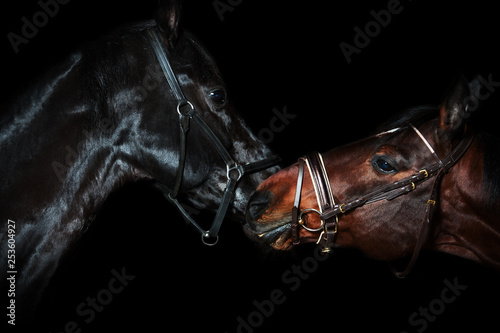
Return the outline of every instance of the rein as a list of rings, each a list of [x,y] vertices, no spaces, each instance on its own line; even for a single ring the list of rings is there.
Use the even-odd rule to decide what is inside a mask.
[[[218,233],[222,224],[230,203],[232,202],[237,183],[246,174],[253,173],[261,171],[276,165],[280,162],[280,158],[276,156],[243,165],[237,163],[206,122],[201,117],[191,102],[187,99],[182,90],[168,59],[156,30],[147,30],[148,38],[166,79],[170,87],[178,102],[176,109],[179,116],[180,134],[180,152],[178,162],[178,166],[174,185],[171,190],[163,184],[156,184],[163,191],[167,199],[176,206],[184,220],[200,232],[202,241],[205,245],[212,246],[218,242]],[[185,166],[187,146],[187,137],[192,119],[204,133],[215,148],[225,163],[227,172],[226,173],[227,180],[222,199],[211,226],[209,230],[204,230],[188,213],[182,206],[177,199],[182,181]],[[215,242],[207,242],[208,238],[215,238]]]
[[[364,205],[384,200],[390,201],[404,194],[410,193],[420,184],[435,177],[429,197],[426,204],[425,214],[411,259],[406,268],[400,272],[392,268],[393,273],[399,278],[403,278],[411,271],[426,240],[428,231],[437,203],[437,197],[439,190],[439,185],[443,177],[451,167],[453,167],[466,152],[473,141],[473,136],[466,131],[465,136],[445,159],[441,160],[427,140],[417,128],[410,124],[411,128],[415,131],[438,162],[427,167],[408,177],[387,185],[368,193],[362,197],[340,204],[335,204],[330,183],[321,154],[316,152],[311,153],[299,159],[299,168],[295,198],[292,210],[292,220],[291,224],[293,244],[296,245],[300,243],[299,232],[299,226],[311,232],[320,232],[317,242],[325,253],[329,253],[334,245],[338,230],[338,222],[341,215]],[[319,209],[307,208],[300,211],[300,201],[305,165],[307,165],[315,191]],[[321,227],[314,229],[307,227],[303,214],[308,212],[314,212],[318,214],[321,220]]]

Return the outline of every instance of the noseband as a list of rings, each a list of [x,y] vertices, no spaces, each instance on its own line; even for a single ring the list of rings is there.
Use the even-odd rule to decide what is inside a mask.
[[[179,116],[180,130],[180,151],[175,183],[172,190],[163,184],[156,184],[165,194],[165,197],[176,206],[185,221],[195,227],[201,234],[202,242],[206,245],[212,246],[216,244],[218,240],[218,233],[230,203],[232,202],[237,183],[246,174],[258,172],[279,164],[280,158],[275,156],[259,161],[242,165],[237,163],[206,122],[200,116],[196,110],[194,104],[187,99],[182,90],[168,59],[156,30],[147,30],[148,38],[158,61],[173,93],[176,98],[178,103],[176,109]],[[204,230],[188,213],[182,206],[177,199],[182,181],[185,166],[187,145],[186,144],[191,118],[195,122],[204,133],[215,148],[225,163],[227,172],[226,173],[227,180],[222,199],[213,222],[209,230]],[[215,238],[215,242],[208,242],[208,238]]]
[[[410,124],[410,126],[424,143],[438,162],[427,167],[408,177],[387,185],[368,193],[364,196],[345,203],[336,204],[332,192],[330,183],[321,154],[314,152],[299,159],[299,168],[295,198],[292,210],[292,229],[293,245],[300,244],[299,231],[299,226],[311,232],[320,232],[317,242],[321,247],[323,252],[330,252],[335,242],[338,230],[339,219],[341,215],[361,206],[383,200],[389,201],[413,191],[419,184],[435,177],[429,198],[426,204],[425,214],[413,253],[409,263],[404,271],[399,272],[393,269],[393,273],[398,277],[403,278],[410,272],[427,237],[429,227],[437,202],[438,188],[443,176],[465,153],[473,140],[473,136],[466,131],[463,138],[446,158],[441,160],[427,140],[417,128]],[[307,208],[299,211],[305,165],[307,165],[312,181],[318,203],[319,209]],[[317,228],[308,228],[304,215],[310,212],[317,213],[321,220],[321,226]]]

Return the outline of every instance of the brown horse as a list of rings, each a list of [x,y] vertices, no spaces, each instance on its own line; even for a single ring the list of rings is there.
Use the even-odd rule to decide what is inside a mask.
[[[409,272],[421,248],[441,251],[475,261],[500,270],[500,178],[498,174],[500,167],[500,142],[472,124],[467,124],[477,114],[478,101],[484,94],[484,77],[468,83],[462,79],[453,85],[440,107],[421,107],[410,110],[384,125],[377,133],[365,139],[330,151],[322,155],[313,154],[271,176],[260,185],[248,203],[246,231],[251,238],[281,250],[288,250],[298,243],[317,242],[327,251],[330,247],[355,247],[372,258],[389,261],[413,255],[412,262],[402,275]]]

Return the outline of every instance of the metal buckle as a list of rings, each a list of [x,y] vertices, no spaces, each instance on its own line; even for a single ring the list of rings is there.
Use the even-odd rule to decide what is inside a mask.
[[[219,235],[215,236],[215,241],[212,243],[206,241],[206,239],[212,238],[211,237],[209,233],[210,232],[204,232],[206,233],[202,233],[201,238],[203,244],[207,246],[214,246],[218,243],[219,239]]]
[[[177,110],[178,114],[183,116],[187,116],[191,117],[192,113],[195,109],[193,105],[190,101],[186,100],[182,100],[178,102],[177,106]],[[185,106],[188,105],[190,106],[190,109],[187,113],[181,112],[181,108]]]
[[[239,181],[244,174],[244,170],[243,166],[239,165],[240,164],[236,164],[232,166],[227,165],[227,171],[226,175],[228,180],[231,179],[237,181]],[[237,177],[232,177],[231,175],[235,173],[231,171],[236,171],[238,172]]]
[[[304,228],[306,230],[310,232],[317,232],[325,228],[325,221],[323,220],[321,220],[321,226],[317,228],[310,228],[305,225],[305,221],[302,218],[302,216],[305,212],[312,211],[318,214],[319,215],[321,215],[321,212],[315,209],[311,208],[308,208],[301,211],[298,217],[298,224]]]
[[[344,214],[345,213],[347,212],[342,208],[345,206],[345,203],[343,203],[339,205],[339,208],[340,212]]]
[[[427,178],[429,175],[428,171],[425,169],[423,169],[419,171],[419,173],[423,173],[424,174],[424,178]]]

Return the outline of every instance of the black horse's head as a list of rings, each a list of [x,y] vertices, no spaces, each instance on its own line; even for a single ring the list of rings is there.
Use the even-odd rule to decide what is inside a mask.
[[[107,140],[116,152],[115,160],[126,161],[140,177],[154,179],[170,189],[174,187],[182,148],[181,129],[177,99],[166,79],[148,38],[148,31],[154,30],[159,38],[162,50],[165,54],[182,91],[186,99],[217,137],[236,163],[242,165],[269,157],[270,151],[248,128],[236,113],[229,98],[225,84],[213,59],[193,35],[182,29],[180,23],[180,5],[174,1],[161,1],[154,21],[139,24],[123,33],[111,43],[107,42],[106,57],[114,68],[113,88],[101,87],[98,96],[107,90],[105,108],[96,114],[99,121],[110,121]],[[227,179],[227,167],[213,143],[195,122],[191,121],[187,137],[185,166],[182,173],[181,195],[198,209],[216,210],[220,203]],[[251,174],[243,177],[235,191],[233,204],[230,210],[234,218],[242,220],[246,203],[250,194],[268,174]],[[89,83],[91,92],[101,85],[99,81]],[[97,75],[93,75],[92,80],[103,80]],[[95,68],[96,63],[90,65]]]

